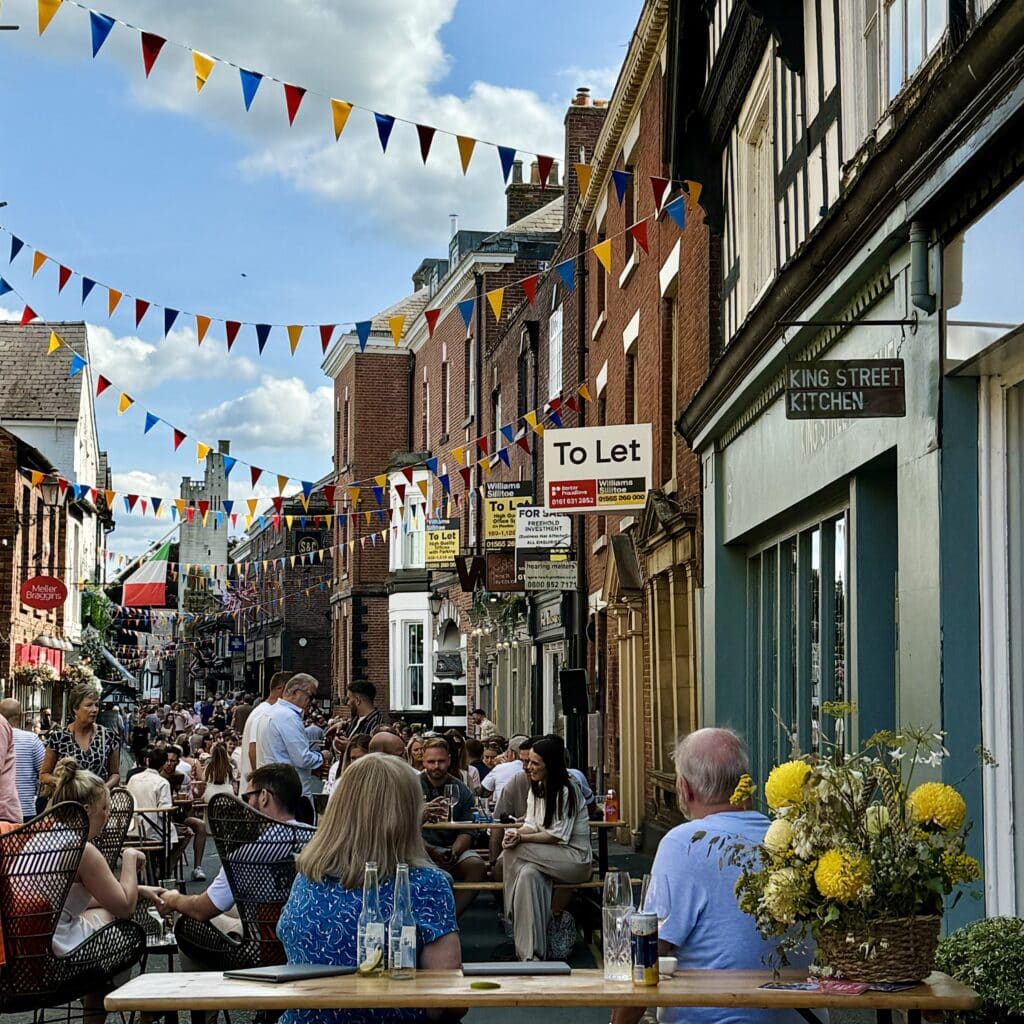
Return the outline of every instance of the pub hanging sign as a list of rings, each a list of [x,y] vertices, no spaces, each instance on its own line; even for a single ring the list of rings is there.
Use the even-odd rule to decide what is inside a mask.
[[[906,416],[905,379],[904,361],[900,359],[826,360],[790,364],[785,371],[785,406],[787,419],[846,419],[900,417]]]

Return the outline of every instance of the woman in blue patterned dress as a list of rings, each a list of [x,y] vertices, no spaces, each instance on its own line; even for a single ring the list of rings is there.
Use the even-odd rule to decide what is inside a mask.
[[[354,761],[340,777],[315,836],[296,859],[298,873],[276,929],[290,962],[356,966],[357,921],[362,908],[362,886],[365,864],[375,860],[379,868],[382,913],[389,918],[393,907],[395,869],[399,862],[409,864],[412,904],[418,930],[418,967],[422,969],[458,969],[462,962],[452,889],[448,876],[433,866],[422,841],[421,826],[423,795],[416,772],[399,757],[372,753]],[[360,1024],[425,1021],[463,1011],[379,1010],[295,1010],[286,1012],[281,1024]]]

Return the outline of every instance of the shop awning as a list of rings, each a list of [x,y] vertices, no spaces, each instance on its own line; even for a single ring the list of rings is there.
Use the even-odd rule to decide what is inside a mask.
[[[134,684],[137,680],[118,660],[109,650],[104,647],[103,652],[104,660],[108,662],[120,675],[124,681]]]

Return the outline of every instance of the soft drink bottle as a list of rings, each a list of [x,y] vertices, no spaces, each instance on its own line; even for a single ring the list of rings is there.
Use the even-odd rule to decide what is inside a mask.
[[[356,953],[357,965],[361,973],[375,973],[383,970],[385,947],[386,923],[380,907],[380,895],[377,862],[366,862],[364,875],[362,909],[357,922],[357,940]]]
[[[615,822],[619,820],[619,808],[618,799],[615,790],[609,789],[605,797],[604,810],[604,820],[608,822]]]
[[[389,924],[389,955],[388,964],[390,977],[394,979],[408,979],[416,976],[417,928],[412,908],[409,869],[407,864],[399,863],[397,867],[394,888],[394,905]]]

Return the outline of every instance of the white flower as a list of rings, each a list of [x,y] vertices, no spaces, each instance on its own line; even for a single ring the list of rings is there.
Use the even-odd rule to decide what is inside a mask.
[[[900,747],[890,748],[890,758],[895,761],[900,761],[907,755]]]

